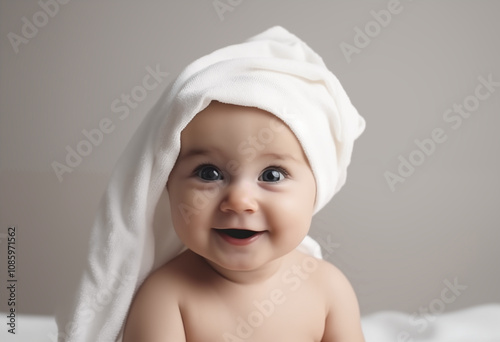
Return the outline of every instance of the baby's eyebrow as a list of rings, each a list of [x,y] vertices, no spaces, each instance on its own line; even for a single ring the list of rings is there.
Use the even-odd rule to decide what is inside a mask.
[[[195,148],[191,149],[179,156],[179,159],[186,159],[199,156],[206,156],[212,154],[214,153],[212,152],[218,152],[218,149],[214,149],[215,151],[210,150],[203,148]]]
[[[206,156],[221,155],[222,151],[215,147],[210,149],[203,148],[193,148],[187,151],[179,156],[179,160],[184,160],[200,156]],[[262,159],[269,159],[280,160],[284,161],[288,160],[296,162],[300,160],[291,154],[287,153],[269,152],[264,153],[260,154],[256,157]]]
[[[262,157],[275,159],[282,160],[291,160],[297,162],[298,162],[298,159],[292,155],[288,153],[283,153],[267,152],[269,153],[264,153],[260,156]]]

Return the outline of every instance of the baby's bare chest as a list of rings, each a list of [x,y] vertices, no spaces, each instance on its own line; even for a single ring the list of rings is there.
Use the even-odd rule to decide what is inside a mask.
[[[323,334],[325,323],[325,303],[321,296],[305,288],[294,290],[284,287],[277,287],[261,293],[232,294],[200,293],[193,295],[182,304],[181,310],[186,336],[188,342],[237,341],[253,341],[264,342],[269,341],[306,342],[320,341]]]

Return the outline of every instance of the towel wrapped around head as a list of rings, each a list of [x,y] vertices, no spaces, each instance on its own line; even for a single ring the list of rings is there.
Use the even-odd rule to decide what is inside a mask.
[[[326,67],[321,57],[301,40],[281,27],[273,27],[239,44],[222,48],[191,63],[167,89],[140,126],[116,166],[107,189],[101,201],[91,235],[89,258],[70,317],[58,317],[59,336],[66,341],[120,341],[126,317],[135,292],[151,271],[173,258],[185,248],[172,228],[166,183],[180,150],[180,133],[194,116],[214,101],[243,106],[256,107],[274,114],[284,122],[297,137],[307,157],[316,181],[317,191],[314,212],[318,212],[345,183],[347,166],[350,162],[354,141],[364,130],[365,122],[355,109],[338,80]],[[321,258],[320,246],[309,236],[297,247]]]

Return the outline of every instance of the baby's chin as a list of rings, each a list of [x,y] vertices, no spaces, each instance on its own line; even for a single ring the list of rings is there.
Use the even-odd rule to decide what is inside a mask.
[[[213,257],[202,257],[209,266],[217,273],[223,277],[237,282],[249,280],[253,277],[257,282],[260,277],[263,281],[264,280],[273,276],[280,271],[293,260],[296,251],[294,249],[282,251],[281,253],[274,252],[269,254],[261,253],[256,256],[249,256],[228,258],[226,257],[221,258]]]
[[[229,260],[224,257],[222,261],[218,258],[205,258],[206,262],[214,269],[219,272],[247,272],[258,271],[264,269],[268,265],[272,263],[277,259],[275,258],[264,258],[263,259],[261,255],[259,258],[245,257],[239,258],[235,257]]]

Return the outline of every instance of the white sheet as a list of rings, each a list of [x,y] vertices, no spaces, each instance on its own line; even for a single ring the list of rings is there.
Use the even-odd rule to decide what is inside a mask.
[[[362,317],[363,330],[365,334],[366,342],[500,342],[500,304],[490,304],[470,308],[437,316],[432,316],[426,319],[427,324],[423,330],[422,317],[418,317],[418,323],[411,314],[396,312],[380,312]],[[0,333],[0,342],[57,342],[56,335],[57,328],[54,318],[50,316],[18,315],[17,321],[16,335],[7,333],[7,326],[3,324]],[[0,313],[0,317],[5,317],[7,313]]]
[[[403,313],[399,312],[379,312],[362,318],[363,329],[365,336],[367,342],[383,342],[387,341],[402,342],[500,342],[500,304],[490,304],[470,308],[453,312],[445,313],[441,315],[431,315],[427,316]]]

